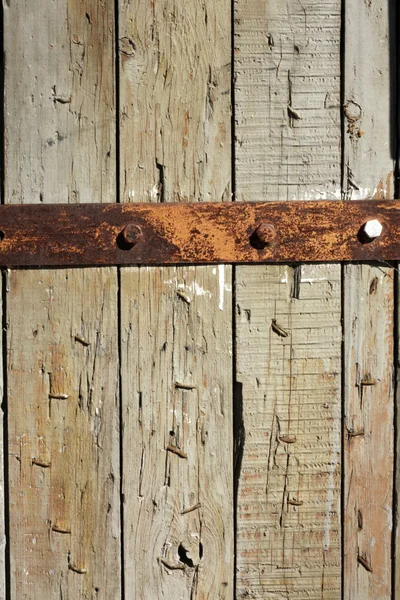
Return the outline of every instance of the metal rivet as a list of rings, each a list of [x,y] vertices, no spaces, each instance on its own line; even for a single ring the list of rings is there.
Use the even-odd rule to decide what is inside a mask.
[[[257,228],[254,234],[257,240],[263,244],[267,244],[273,241],[277,237],[277,232],[273,224],[268,222],[262,222]]]
[[[121,233],[123,240],[127,245],[132,246],[136,245],[140,240],[143,236],[143,234],[140,226],[132,223],[127,225]]]
[[[375,219],[369,220],[363,225],[361,231],[362,236],[365,241],[372,241],[377,238],[381,235],[383,229],[382,225],[379,220]]]

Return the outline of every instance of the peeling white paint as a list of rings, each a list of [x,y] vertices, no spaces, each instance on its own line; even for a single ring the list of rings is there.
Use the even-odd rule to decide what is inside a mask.
[[[225,276],[224,265],[218,265],[219,281],[219,310],[223,311],[224,307],[224,294]]]
[[[358,199],[373,198],[378,191],[375,187],[372,191],[371,188],[366,188],[360,187],[356,190],[353,189],[351,195],[351,199],[356,200]],[[386,190],[382,189],[381,188],[380,193],[386,195]]]
[[[342,189],[338,188],[334,191],[329,191],[323,188],[314,188],[316,189],[306,190],[300,194],[301,200],[330,200],[335,199],[339,200],[342,199]],[[377,188],[372,189],[370,188],[358,187],[358,189],[352,189],[351,194],[351,199],[355,200],[358,199],[373,198],[377,192]],[[293,194],[292,200],[298,200],[299,195],[298,191]],[[380,189],[380,194],[386,195],[386,189]]]
[[[208,296],[210,299],[212,295],[211,291],[207,290],[202,287],[195,281],[194,281],[189,285],[185,285],[185,283],[180,283],[177,285],[178,289],[185,290],[186,290],[198,296]],[[173,282],[169,282],[167,283],[171,283]]]
[[[176,280],[172,279],[167,279],[163,281],[165,285],[174,286],[176,285],[177,289],[194,294],[197,296],[206,296],[210,298],[214,295],[211,291],[204,288],[195,281],[193,281],[189,284],[182,282],[176,283]],[[225,265],[218,265],[219,285],[219,309],[224,310],[224,292],[231,292],[232,288],[231,283],[225,283]],[[213,274],[217,274],[217,269],[213,268]]]
[[[385,505],[384,509],[387,514],[387,526],[390,532],[391,530],[392,532],[393,524],[393,518],[392,507],[390,504],[386,504],[388,505]]]
[[[157,199],[159,191],[158,185],[154,185],[152,189],[149,191],[149,195],[151,199]]]
[[[324,281],[327,281],[327,278],[325,277],[320,278],[316,277],[312,278],[304,278],[302,277],[300,281],[302,283],[312,283]]]
[[[342,192],[341,188],[338,188],[334,191],[329,191],[325,188],[314,188],[316,189],[306,190],[300,194],[302,200],[329,200],[336,199],[340,200],[342,197]],[[292,200],[298,200],[299,198],[298,191],[293,195]]]
[[[191,286],[190,286],[193,292],[194,293],[198,296],[199,296],[207,295],[210,299],[212,295],[211,291],[207,290],[206,290],[200,286],[197,282],[193,282]]]

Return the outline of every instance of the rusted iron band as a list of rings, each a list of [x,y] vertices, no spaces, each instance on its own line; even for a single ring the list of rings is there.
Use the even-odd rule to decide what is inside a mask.
[[[341,261],[400,260],[400,201],[367,201],[325,201],[164,204],[6,205],[0,206],[0,266],[15,267],[54,266],[131,265],[234,263],[332,262]],[[382,234],[372,241],[363,237],[363,225],[370,220],[378,220],[382,226]]]

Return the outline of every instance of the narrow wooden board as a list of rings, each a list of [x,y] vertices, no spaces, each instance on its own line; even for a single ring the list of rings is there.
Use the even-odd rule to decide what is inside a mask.
[[[340,266],[311,265],[298,268],[282,266],[236,268],[236,308],[237,404],[242,407],[242,415],[237,415],[237,547],[236,597],[260,599],[340,599],[341,592],[340,482],[341,378]],[[340,198],[340,0],[288,1],[239,0],[235,5],[235,98],[237,199],[241,201],[257,200],[262,196],[281,200]]]
[[[4,410],[6,405],[5,400],[5,380],[4,367],[3,360],[0,369],[0,392],[2,400],[2,407],[3,409],[0,420],[0,506],[3,507],[0,513],[0,600],[5,600],[7,592],[7,563],[6,554],[7,534],[5,520],[5,516],[8,512],[8,507],[6,506],[7,498],[7,486],[5,465],[4,458],[4,454],[5,450],[4,443],[6,411]],[[2,275],[2,290],[0,296],[1,307],[0,312],[0,316],[3,324],[3,310],[4,306],[3,301],[3,292],[5,277],[4,272]],[[3,357],[3,341],[4,337],[3,335],[0,344]]]
[[[9,469],[9,495],[11,582],[11,599],[119,599],[121,595],[120,542],[117,274],[115,269],[90,270],[14,271],[9,274],[6,300],[7,314]],[[100,3],[95,0],[45,0],[38,2],[17,0],[4,5],[5,37],[5,126],[6,142],[5,173],[5,199],[7,203],[89,202],[93,197],[110,202],[115,198],[115,111],[113,65],[114,16],[112,3]]]
[[[345,344],[345,401],[344,442],[345,475],[344,484],[344,596],[345,600],[386,599],[391,598],[391,576],[392,566],[391,549],[393,465],[393,290],[393,275],[390,269],[372,268],[365,265],[346,269],[344,286],[345,302],[344,308]]]
[[[392,501],[394,458],[393,422],[394,400],[393,378],[394,356],[393,332],[394,320],[394,271],[383,263],[376,266],[344,266],[344,398],[345,414],[343,437],[344,447],[344,531],[343,600],[387,600],[392,597]],[[394,160],[391,154],[391,98],[389,28],[389,3],[384,0],[361,3],[355,0],[345,2],[344,123],[344,192],[347,199],[371,198],[384,199],[393,198],[393,176]]]
[[[226,266],[190,268],[121,268],[121,376],[123,411],[124,572],[126,597],[138,599],[157,598],[191,600],[209,598],[232,600],[233,596],[232,359],[231,268]],[[207,1],[144,3],[139,0],[120,0],[119,30],[120,44],[120,177],[121,201],[171,202],[191,199],[229,201],[231,186],[230,127],[230,1]]]

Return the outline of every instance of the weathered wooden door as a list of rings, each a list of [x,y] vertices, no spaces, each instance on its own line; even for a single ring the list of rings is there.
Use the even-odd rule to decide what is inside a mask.
[[[229,266],[15,270],[4,272],[2,290],[4,475],[0,501],[4,504],[0,568],[1,598],[16,600],[139,600],[262,599],[387,600],[398,595],[394,395],[397,360],[397,269],[391,264],[230,267]],[[2,0],[5,102],[1,117],[3,139],[2,200],[7,203],[166,202],[316,199],[393,198],[397,168],[396,0],[147,0]]]

